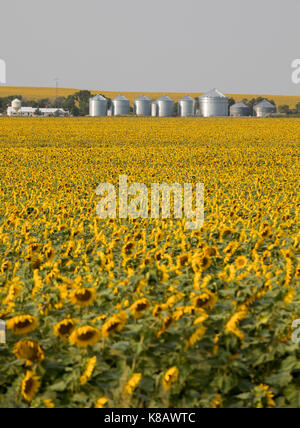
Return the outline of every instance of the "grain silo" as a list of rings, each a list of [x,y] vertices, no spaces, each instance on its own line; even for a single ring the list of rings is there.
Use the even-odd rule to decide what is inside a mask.
[[[157,110],[157,116],[162,117],[170,117],[174,116],[174,100],[169,97],[165,95],[160,98],[156,100]]]
[[[126,97],[122,95],[119,95],[113,99],[112,104],[112,115],[115,116],[124,115],[128,115],[130,112],[130,102]]]
[[[185,117],[190,117],[195,116],[195,99],[189,96],[185,96],[178,101],[178,116]]]
[[[107,116],[108,104],[108,103],[107,99],[100,95],[93,96],[95,97],[90,98],[89,111],[89,115],[93,117]]]
[[[276,106],[272,104],[266,100],[263,100],[263,101],[256,105],[253,110],[254,110],[254,116],[259,117],[264,117],[268,116],[277,112]]]
[[[138,116],[151,116],[151,110],[152,100],[148,97],[144,95],[141,95],[141,96],[135,99],[134,102],[134,113]]]
[[[21,100],[20,100],[16,98],[16,99],[13,100],[11,105],[12,107],[13,113],[16,114],[19,112],[22,106],[22,104]]]
[[[242,102],[238,102],[230,107],[230,116],[235,117],[249,117],[250,115],[250,109],[247,105]]]
[[[157,105],[156,101],[153,101],[151,105],[151,116],[153,117],[157,117]]]
[[[228,116],[229,102],[228,97],[216,89],[214,89],[199,97],[199,102],[200,112],[201,116],[206,117],[217,117]]]

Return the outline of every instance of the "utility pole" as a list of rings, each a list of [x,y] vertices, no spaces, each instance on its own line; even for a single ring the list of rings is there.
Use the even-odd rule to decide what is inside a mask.
[[[59,83],[60,79],[56,77],[54,80],[56,83],[56,101],[58,97],[58,91]]]

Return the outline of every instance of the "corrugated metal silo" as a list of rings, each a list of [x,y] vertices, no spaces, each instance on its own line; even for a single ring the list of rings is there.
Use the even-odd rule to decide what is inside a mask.
[[[122,95],[118,95],[117,97],[113,99],[112,104],[112,115],[115,116],[124,115],[128,115],[130,112],[130,102],[126,97]]]
[[[18,113],[22,106],[22,104],[21,100],[20,100],[16,98],[16,99],[13,100],[11,104],[12,108],[14,113]]]
[[[277,112],[276,106],[275,106],[266,100],[264,100],[258,104],[254,107],[254,115],[257,117],[265,117],[269,115]]]
[[[250,109],[247,105],[242,102],[238,102],[230,107],[230,116],[235,117],[249,117],[250,115]]]
[[[157,116],[162,117],[172,117],[174,114],[174,100],[169,97],[165,95],[166,96],[163,96],[157,100],[156,99],[157,111]]]
[[[214,89],[199,97],[199,104],[201,115],[204,117],[217,117],[228,116],[229,102],[228,97],[216,89]]]
[[[178,101],[178,115],[182,117],[190,117],[195,116],[195,108],[196,104],[195,99],[189,96],[185,96]]]
[[[134,102],[134,113],[138,116],[151,116],[151,108],[152,102],[150,98],[144,95],[141,95],[141,96],[135,99]]]
[[[100,95],[96,95],[90,99],[89,111],[89,115],[93,117],[105,116],[107,115],[108,103],[107,99]]]
[[[153,117],[157,117],[157,105],[156,101],[153,101],[151,105],[151,116]]]

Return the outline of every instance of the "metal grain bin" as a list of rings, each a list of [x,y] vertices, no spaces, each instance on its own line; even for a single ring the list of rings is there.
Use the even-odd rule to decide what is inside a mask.
[[[195,99],[189,96],[185,96],[178,101],[178,115],[182,117],[190,117],[195,116],[195,110],[196,104]]]
[[[115,116],[124,115],[128,115],[130,112],[130,102],[126,97],[122,95],[118,95],[117,97],[113,99],[112,104],[112,115]]]
[[[108,107],[108,103],[107,99],[100,95],[96,95],[90,99],[89,110],[89,115],[93,117],[95,117],[106,116],[107,114]]]
[[[162,97],[157,100],[156,99],[157,109],[157,115],[160,117],[172,117],[174,114],[174,100],[167,96],[162,96]]]
[[[156,101],[153,101],[151,107],[151,116],[153,117],[157,117],[157,110],[158,110]]]
[[[151,116],[151,110],[152,100],[148,97],[144,95],[141,95],[141,96],[135,99],[134,102],[134,113],[138,116]]]
[[[216,89],[214,89],[199,97],[199,104],[201,116],[206,117],[217,117],[228,116],[229,112],[229,102],[228,97]]]
[[[264,117],[268,116],[277,112],[276,106],[275,106],[266,100],[264,100],[258,104],[254,107],[254,116],[259,117]]]
[[[16,98],[16,99],[13,100],[11,104],[13,111],[13,113],[18,113],[22,106],[22,104],[21,100],[20,100]]]
[[[230,116],[235,117],[249,117],[250,115],[250,109],[247,105],[242,102],[238,102],[230,107]]]

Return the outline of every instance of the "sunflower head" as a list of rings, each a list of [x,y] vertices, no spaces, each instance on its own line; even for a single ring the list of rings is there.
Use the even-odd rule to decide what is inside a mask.
[[[130,310],[132,311],[133,315],[135,318],[139,318],[143,316],[144,311],[150,307],[151,307],[151,305],[150,301],[145,298],[144,298],[137,300],[135,303],[130,306]]]
[[[41,384],[40,383],[40,378],[36,376],[35,375],[32,371],[28,371],[25,377],[22,382],[21,392],[24,398],[27,402],[31,402],[35,396],[39,389]]]
[[[108,399],[106,397],[102,397],[98,399],[95,404],[95,408],[105,408],[108,402]]]
[[[235,262],[238,269],[242,269],[246,267],[248,262],[247,258],[244,256],[239,256],[236,260]]]
[[[128,395],[132,395],[135,390],[140,382],[142,378],[142,374],[140,373],[134,373],[126,385],[123,392],[124,396]]]
[[[81,308],[87,307],[93,304],[96,299],[97,295],[96,290],[93,288],[80,288],[75,290],[70,293],[70,301],[75,305]]]
[[[207,269],[211,266],[212,262],[211,258],[209,255],[201,254],[195,254],[192,259],[192,263],[194,270],[199,271],[197,270],[203,271]]]
[[[211,257],[215,257],[219,255],[218,249],[216,247],[212,246],[204,248],[203,252],[204,254],[204,256]]]
[[[27,334],[37,329],[38,323],[37,319],[33,316],[29,315],[20,315],[22,316],[17,316],[10,319],[7,323],[7,328],[12,331],[15,335],[22,335]]]
[[[179,268],[183,268],[184,267],[188,264],[189,260],[189,256],[187,254],[183,254],[179,256],[178,257],[178,264]]]
[[[73,319],[69,318],[63,320],[54,326],[54,333],[56,337],[61,337],[59,338],[65,339],[71,334],[75,326],[75,322]]]
[[[214,306],[217,301],[217,299],[216,295],[208,290],[204,290],[201,294],[197,296],[193,299],[193,303],[196,308],[199,308],[207,310],[211,310]]]
[[[88,346],[92,346],[96,344],[99,340],[100,338],[100,334],[99,330],[93,327],[86,325],[87,326],[82,326],[75,329],[72,333],[69,339],[69,340],[71,344],[76,346],[79,348],[87,348]]]
[[[254,388],[254,392],[256,408],[272,408],[276,406],[276,404],[274,400],[274,395],[269,386],[267,385],[262,384]]]
[[[126,323],[127,319],[127,315],[125,311],[123,311],[108,319],[103,325],[101,331],[103,337],[108,337],[112,334],[119,332],[123,329]]]
[[[31,363],[34,363],[39,362],[44,360],[45,356],[43,351],[39,343],[31,340],[23,340],[18,342],[15,346],[13,351],[17,358],[22,361],[27,361]]]
[[[163,382],[163,386],[165,391],[167,391],[171,388],[172,384],[173,384],[177,381],[179,374],[178,368],[175,366],[171,368],[167,370],[168,371],[164,374],[162,382]]]

